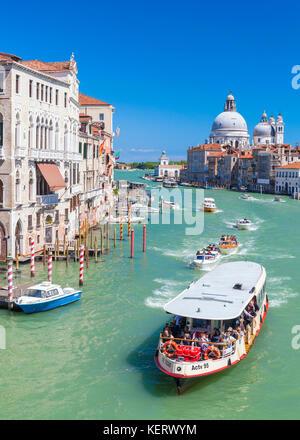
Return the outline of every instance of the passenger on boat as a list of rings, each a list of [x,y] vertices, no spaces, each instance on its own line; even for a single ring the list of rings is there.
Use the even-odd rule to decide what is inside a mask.
[[[232,329],[231,327],[226,331],[224,341],[225,342],[228,344],[226,348],[227,349],[226,352],[227,353],[231,351],[232,351],[233,347],[231,343],[235,341],[235,338],[234,338],[231,333]]]
[[[204,353],[208,347],[208,346],[207,342],[208,343],[210,342],[208,336],[209,335],[205,332],[201,332],[201,334],[199,340],[202,352]]]
[[[221,331],[217,328],[215,328],[214,331],[213,335],[211,337],[211,342],[219,342],[220,332]]]

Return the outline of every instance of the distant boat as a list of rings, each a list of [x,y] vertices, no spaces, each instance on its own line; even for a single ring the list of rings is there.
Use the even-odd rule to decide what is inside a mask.
[[[164,180],[163,183],[163,187],[168,188],[176,188],[178,187],[178,183],[174,180],[170,180],[172,179],[168,180]]]
[[[281,200],[280,196],[275,196],[273,200],[275,202],[280,202]]]
[[[50,282],[44,282],[30,287],[24,292],[26,293],[15,300],[15,304],[19,306],[24,312],[28,314],[30,313],[46,311],[78,301],[81,298],[82,292],[73,288],[69,287],[62,289],[60,285],[53,284]]]
[[[236,222],[236,227],[240,230],[249,230],[252,224],[253,223],[249,220],[245,218],[243,219],[238,219]]]
[[[202,208],[204,212],[215,212],[216,210],[215,200],[212,198],[205,198],[203,203],[202,204]]]

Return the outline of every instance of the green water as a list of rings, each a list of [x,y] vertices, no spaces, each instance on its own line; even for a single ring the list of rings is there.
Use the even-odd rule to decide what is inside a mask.
[[[220,212],[213,214],[205,214],[205,229],[200,236],[184,235],[185,225],[147,225],[147,254],[142,254],[142,225],[135,225],[135,259],[131,261],[128,237],[114,249],[111,241],[109,254],[101,257],[97,265],[92,258],[85,273],[82,299],[77,303],[47,312],[28,315],[0,310],[0,324],[6,328],[6,350],[0,350],[0,419],[198,419],[299,418],[299,350],[292,349],[292,327],[300,324],[299,308],[300,272],[299,266],[300,240],[298,229],[300,203],[283,197],[285,203],[273,203],[271,195],[255,195],[255,201],[240,200],[238,192],[221,191],[206,191],[206,196],[214,197]],[[221,373],[197,380],[179,398],[172,378],[165,375],[156,368],[153,358],[160,330],[168,318],[161,306],[204,272],[190,269],[189,263],[198,248],[218,239],[222,233],[234,232],[232,225],[235,219],[245,216],[254,221],[254,231],[241,231],[237,234],[241,243],[239,253],[222,261],[232,261],[246,259],[263,264],[267,271],[267,290],[270,301],[269,313],[257,341],[247,357],[236,366]],[[71,263],[67,269],[64,262],[54,263],[53,280],[63,285],[78,286],[78,263]],[[47,269],[37,262],[35,282],[46,279]],[[29,282],[29,265],[24,265],[16,283]],[[141,172],[116,172],[116,177],[138,180]]]

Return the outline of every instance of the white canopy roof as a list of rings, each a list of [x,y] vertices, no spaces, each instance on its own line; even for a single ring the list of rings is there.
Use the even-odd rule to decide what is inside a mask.
[[[250,300],[260,289],[264,283],[266,274],[263,266],[253,262],[244,261],[242,262],[234,262],[222,264],[212,271],[206,274],[197,281],[193,283],[179,295],[164,306],[165,311],[172,314],[199,319],[220,320],[226,320],[238,317],[242,312]]]

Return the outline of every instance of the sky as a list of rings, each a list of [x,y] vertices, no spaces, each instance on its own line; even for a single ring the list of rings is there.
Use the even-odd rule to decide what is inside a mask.
[[[250,2],[230,1],[203,2],[198,0],[122,1],[96,2],[58,1],[54,0],[49,3],[16,1],[12,3],[15,11],[12,16],[11,3],[5,1],[1,6],[1,15],[8,18],[0,21],[0,51],[15,54],[26,60],[59,61],[68,60],[73,52],[77,63],[81,92],[109,103],[115,107],[114,126],[120,126],[120,136],[115,138],[115,152],[120,151],[120,161],[136,161],[157,160],[164,148],[171,160],[186,159],[187,148],[203,143],[208,138],[214,118],[221,112],[230,89],[235,97],[238,110],[246,120],[250,136],[265,109],[268,116],[282,114],[285,122],[285,142],[294,145],[300,141],[299,107],[300,101],[300,89],[292,88],[293,66],[299,65],[300,73],[299,28],[299,4],[295,1]]]

